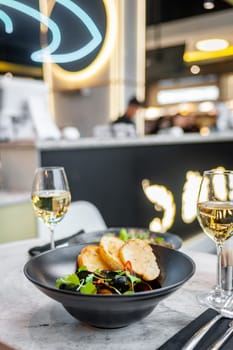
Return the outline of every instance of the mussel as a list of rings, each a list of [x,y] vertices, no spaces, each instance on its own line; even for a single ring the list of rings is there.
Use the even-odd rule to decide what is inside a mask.
[[[144,281],[140,281],[142,282],[137,283],[134,288],[135,292],[139,292],[148,291],[152,290],[152,288],[150,284]]]

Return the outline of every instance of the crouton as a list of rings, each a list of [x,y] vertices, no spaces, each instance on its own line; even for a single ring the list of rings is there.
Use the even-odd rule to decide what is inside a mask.
[[[110,270],[110,268],[107,264],[101,257],[100,253],[99,246],[95,245],[88,245],[83,248],[78,256],[77,261],[77,263],[78,267],[85,266],[86,266],[87,270],[91,272],[93,272],[97,270],[97,269],[104,270]]]
[[[155,254],[154,254],[151,246],[146,241],[139,239],[128,240],[120,249],[119,252],[119,256],[123,264],[130,260],[132,267],[133,271],[143,279],[146,281],[151,281],[157,278],[160,273],[160,269],[157,263]]]

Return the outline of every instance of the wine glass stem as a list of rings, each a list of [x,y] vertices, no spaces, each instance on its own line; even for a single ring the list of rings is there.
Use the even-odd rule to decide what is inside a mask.
[[[54,233],[54,226],[52,225],[50,225],[49,230],[50,228],[51,242],[51,249],[55,249]]]
[[[222,290],[222,278],[221,274],[222,262],[222,246],[221,244],[217,244],[216,246],[217,250],[217,283],[216,288],[220,293]]]

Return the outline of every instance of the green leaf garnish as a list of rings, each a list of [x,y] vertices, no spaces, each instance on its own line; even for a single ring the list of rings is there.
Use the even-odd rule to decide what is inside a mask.
[[[129,278],[132,284],[135,283],[140,283],[141,282],[141,278],[137,277],[138,276],[131,275],[129,271],[125,271],[126,276]]]
[[[79,272],[83,271],[87,271],[87,267],[83,265],[79,267],[77,271]]]
[[[93,273],[90,273],[86,278],[86,283],[93,283],[93,280],[95,276]]]
[[[127,240],[128,242],[129,236],[126,229],[122,228],[119,232],[119,238],[122,240],[126,242]]]
[[[94,284],[90,282],[87,282],[87,283],[83,285],[80,289],[80,292],[84,294],[96,294],[97,292],[97,290]]]
[[[77,287],[75,286],[79,286],[80,282],[79,277],[75,274],[70,274],[63,277],[57,279],[56,282],[56,287],[59,288],[60,288],[61,285],[65,285],[71,289]]]
[[[164,237],[155,237],[154,241],[155,239],[155,242],[163,242],[165,240]]]
[[[132,294],[136,293],[132,290],[129,290],[123,293],[125,295]]]

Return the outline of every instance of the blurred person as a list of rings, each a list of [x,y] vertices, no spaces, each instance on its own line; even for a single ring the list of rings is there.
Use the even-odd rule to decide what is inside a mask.
[[[169,116],[160,116],[156,121],[153,128],[150,131],[151,134],[169,134],[173,126],[172,122],[172,118]]]
[[[143,107],[143,103],[139,101],[136,97],[132,97],[128,102],[126,110],[124,114],[118,117],[119,118],[112,123],[114,124],[123,123],[135,125],[135,118],[138,110]]]
[[[225,131],[231,129],[232,129],[232,113],[227,107],[226,103],[220,102],[219,101],[216,105],[217,116],[216,127],[218,131]]]
[[[199,132],[199,128],[197,127],[195,118],[195,114],[191,113],[187,115],[183,115],[178,113],[173,117],[173,126],[178,127],[184,131],[182,132]]]

